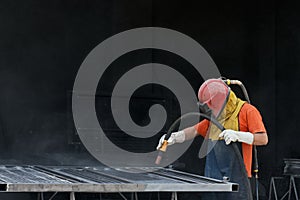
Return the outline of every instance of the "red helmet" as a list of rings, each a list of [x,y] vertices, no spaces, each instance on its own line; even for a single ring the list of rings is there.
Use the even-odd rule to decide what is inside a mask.
[[[218,116],[223,109],[228,97],[230,90],[230,88],[220,79],[207,79],[201,86],[198,92],[198,97],[199,101],[203,104],[207,104],[207,105],[213,112],[215,116]]]

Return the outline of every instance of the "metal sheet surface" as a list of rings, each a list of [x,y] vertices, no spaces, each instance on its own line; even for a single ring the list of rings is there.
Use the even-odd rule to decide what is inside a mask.
[[[191,192],[228,191],[238,191],[238,185],[234,183],[225,182],[218,180],[171,169],[161,168],[121,168],[117,169],[98,167],[64,166],[0,166],[0,191],[5,192],[80,192],[184,192],[182,191]]]

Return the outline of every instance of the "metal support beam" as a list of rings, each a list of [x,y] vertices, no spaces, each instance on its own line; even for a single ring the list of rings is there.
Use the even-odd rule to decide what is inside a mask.
[[[289,192],[288,190],[289,194],[288,200],[292,199],[291,198],[292,190],[294,190],[295,199],[298,200],[299,200],[298,196],[297,189],[295,182],[295,177],[298,177],[299,179],[300,176],[296,176],[292,175],[290,177]]]
[[[288,200],[290,200],[292,196],[294,190],[294,195],[296,200],[299,200],[297,189],[295,181],[295,178],[300,178],[300,176],[298,175],[290,175],[289,178],[288,186],[288,190],[286,192],[280,199],[280,200],[284,200],[287,196],[288,198]],[[272,198],[272,193],[274,193],[274,196],[275,200],[278,200],[279,197],[278,196],[275,182],[277,181],[275,180],[282,180],[286,178],[280,177],[272,177],[270,182],[269,195],[269,200],[273,199]]]
[[[177,196],[177,192],[172,192],[171,199],[172,200],[178,200]]]
[[[75,200],[75,194],[76,193],[72,192],[70,194],[70,200]]]

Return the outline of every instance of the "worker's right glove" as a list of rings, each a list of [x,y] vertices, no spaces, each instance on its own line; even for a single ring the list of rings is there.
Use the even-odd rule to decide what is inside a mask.
[[[245,143],[250,144],[252,144],[254,140],[254,135],[252,133],[248,132],[236,131],[228,129],[226,130],[224,130],[219,136],[220,138],[224,138],[226,145],[228,145],[232,142],[236,142],[236,141]]]
[[[184,131],[177,131],[179,132],[175,132],[171,133],[171,135],[167,141],[168,142],[168,146],[173,144],[176,143],[181,143],[185,141],[185,136]],[[166,134],[164,134],[160,139],[156,149],[160,149],[165,139]]]

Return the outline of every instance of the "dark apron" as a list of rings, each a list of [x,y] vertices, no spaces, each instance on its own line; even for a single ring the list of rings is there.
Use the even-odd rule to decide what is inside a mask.
[[[229,145],[226,145],[224,140],[220,140],[218,141],[209,141],[207,145],[214,145],[212,149],[206,157],[205,176],[221,180],[225,177],[229,178],[229,182],[238,183],[239,185],[239,192],[213,192],[204,194],[204,199],[215,200],[252,200],[252,194],[250,184],[241,155],[238,147],[238,143],[234,143]],[[232,145],[236,145],[235,147]]]

